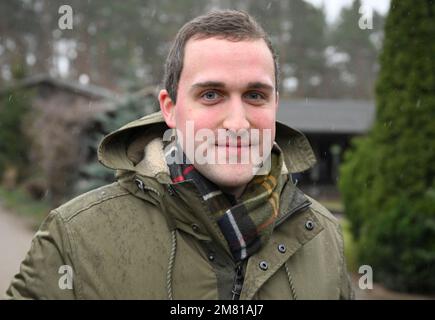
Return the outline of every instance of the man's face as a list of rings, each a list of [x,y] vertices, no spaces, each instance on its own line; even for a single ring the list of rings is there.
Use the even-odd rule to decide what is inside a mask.
[[[261,151],[266,144],[269,153],[271,144],[275,137],[275,121],[278,99],[275,88],[274,64],[272,55],[264,40],[231,41],[217,38],[197,39],[193,38],[188,41],[185,48],[184,64],[179,82],[176,106],[172,105],[166,90],[162,90],[159,97],[165,120],[169,127],[178,129],[182,136],[184,150],[187,141],[194,141],[195,150],[203,142],[195,140],[185,125],[190,121],[193,125],[193,134],[202,129],[210,129],[215,133],[216,141],[207,147],[214,149],[216,155],[224,154],[227,160],[231,154],[235,155],[239,161],[241,152],[248,152],[254,147]],[[224,189],[231,189],[245,186],[253,178],[253,167],[252,158],[245,164],[231,164],[216,157],[218,162],[201,164],[194,160],[194,166],[203,175]],[[218,131],[223,129],[230,133],[258,131],[261,139],[248,139],[234,136],[233,141],[218,141]],[[269,138],[262,140],[262,135],[264,131],[269,131]],[[227,145],[231,143],[236,146]]]

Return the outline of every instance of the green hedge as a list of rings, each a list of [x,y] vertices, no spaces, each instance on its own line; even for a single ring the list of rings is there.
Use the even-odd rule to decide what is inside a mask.
[[[354,140],[351,150],[346,154],[344,163],[341,168],[340,186],[347,216],[352,225],[351,229],[358,247],[358,259],[360,264],[372,265],[375,279],[396,290],[420,292],[435,292],[435,74],[435,43],[432,38],[435,33],[435,1],[426,0],[418,1],[400,1],[392,0],[390,12],[386,20],[384,46],[380,59],[381,68],[376,87],[376,104],[377,108],[375,124],[368,136]]]
[[[22,170],[26,169],[28,162],[29,141],[25,132],[25,120],[30,108],[30,100],[33,93],[31,90],[10,90],[2,92],[0,99],[0,180],[6,168],[11,167],[16,168],[22,176]]]

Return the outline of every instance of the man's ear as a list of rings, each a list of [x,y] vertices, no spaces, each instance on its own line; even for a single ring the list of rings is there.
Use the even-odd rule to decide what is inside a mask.
[[[162,89],[159,93],[158,97],[161,111],[166,123],[169,128],[174,128],[176,127],[175,114],[175,105],[170,97],[168,92],[164,89]]]

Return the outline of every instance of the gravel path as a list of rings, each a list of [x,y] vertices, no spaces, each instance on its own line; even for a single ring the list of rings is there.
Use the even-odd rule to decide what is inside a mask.
[[[29,249],[34,232],[30,228],[29,224],[15,215],[7,211],[0,203],[0,299],[5,298],[5,293],[13,276],[18,273],[20,264]]]

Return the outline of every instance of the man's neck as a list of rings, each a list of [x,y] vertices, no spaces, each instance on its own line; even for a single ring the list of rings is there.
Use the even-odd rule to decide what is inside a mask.
[[[220,189],[224,192],[232,195],[237,199],[239,199],[243,193],[246,187],[246,185],[242,185],[244,186],[228,187],[220,187]]]

